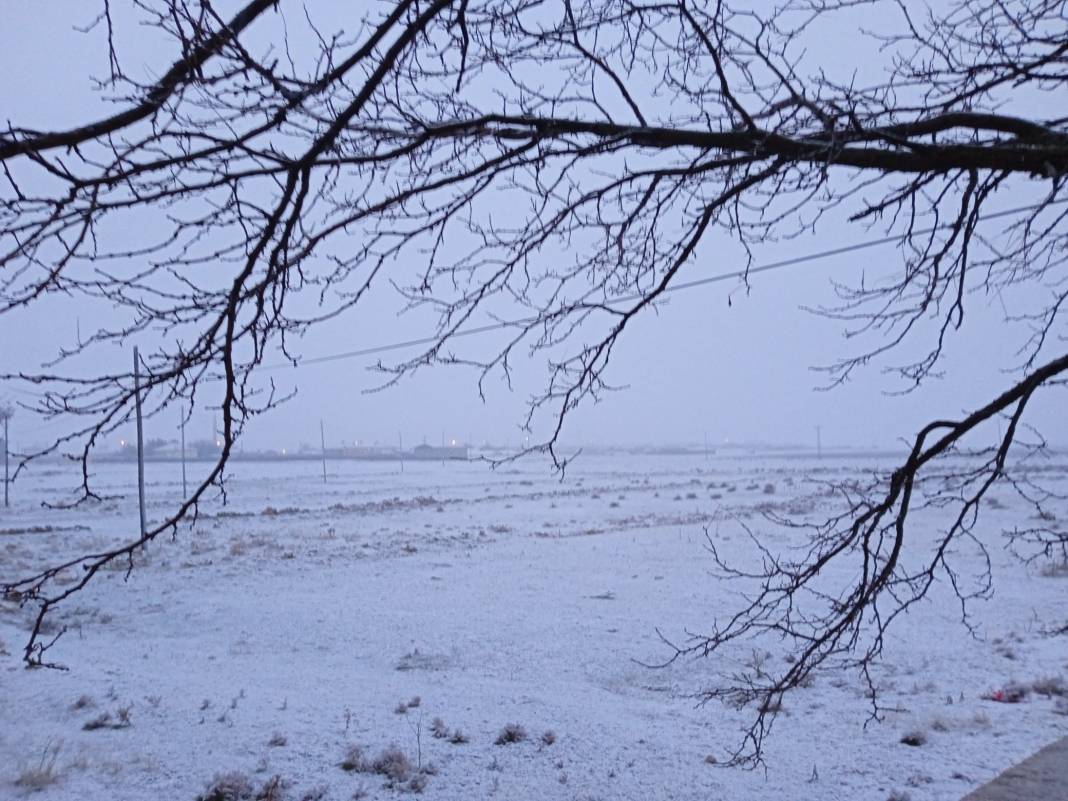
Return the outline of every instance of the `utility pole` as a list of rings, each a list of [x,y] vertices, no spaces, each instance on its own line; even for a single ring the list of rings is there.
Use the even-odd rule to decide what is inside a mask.
[[[822,457],[821,432],[821,426],[818,425],[814,427],[816,431],[817,453],[817,457],[820,458]]]
[[[320,422],[321,444],[323,481],[325,485],[327,481],[326,456],[325,441],[324,424],[321,418]]]
[[[188,498],[187,487],[186,462],[185,422],[185,418],[184,411],[180,411],[180,438],[181,458],[182,480],[182,500],[184,501]]]
[[[140,361],[138,348],[135,346],[133,350],[134,358],[134,377],[137,447],[140,530],[141,537],[145,536],[146,527],[144,469],[143,430],[141,393],[140,388]]]
[[[4,504],[5,508],[9,507],[9,421],[13,414],[13,409],[7,405],[0,405],[0,419],[3,423],[4,459]]]

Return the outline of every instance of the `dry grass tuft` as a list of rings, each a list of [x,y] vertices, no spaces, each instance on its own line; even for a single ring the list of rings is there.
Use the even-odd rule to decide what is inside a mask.
[[[522,725],[515,723],[509,723],[500,732],[495,741],[496,745],[501,746],[521,742],[526,740],[528,735],[525,729]]]
[[[1063,677],[1059,676],[1050,676],[1035,680],[1031,684],[1031,690],[1037,694],[1049,697],[1063,697],[1068,696],[1068,688]]]
[[[32,791],[40,791],[56,783],[59,778],[56,764],[61,748],[61,743],[54,743],[50,741],[45,747],[37,764],[22,769],[15,781],[16,785]]]
[[[90,708],[95,706],[95,701],[90,695],[83,694],[71,704],[70,709],[73,711],[78,711],[84,709]]]
[[[102,729],[123,729],[131,726],[131,707],[127,706],[118,708],[113,716],[110,712],[103,712],[99,715],[83,724],[83,730],[90,731]]]
[[[1045,577],[1054,578],[1068,578],[1068,557],[1063,560],[1050,562],[1044,565],[1041,570],[1041,575]]]
[[[371,772],[370,765],[364,754],[362,747],[358,745],[352,745],[347,750],[345,756],[340,763],[340,767],[344,770],[350,772]]]
[[[383,750],[371,763],[374,772],[385,776],[396,784],[408,780],[412,773],[412,765],[407,755],[398,747],[394,745]]]
[[[411,761],[405,752],[394,744],[384,749],[373,759],[368,759],[360,746],[352,745],[348,750],[340,765],[342,769],[350,772],[379,774],[386,777],[391,784],[398,785],[408,781],[415,772]]]
[[[421,794],[426,788],[428,781],[427,776],[423,774],[417,774],[410,779],[407,785],[407,789],[411,792],[417,794]]]
[[[211,780],[205,793],[197,797],[197,801],[252,801],[254,789],[251,781],[246,774],[236,772],[218,774]]]
[[[909,746],[918,747],[927,743],[927,735],[925,731],[919,729],[915,729],[905,734],[900,740],[901,743]]]

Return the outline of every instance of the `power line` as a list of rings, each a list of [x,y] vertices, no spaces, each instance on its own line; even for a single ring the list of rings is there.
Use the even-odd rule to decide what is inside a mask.
[[[42,397],[43,393],[27,390],[12,386],[5,386],[4,392],[11,392],[36,398]]]
[[[675,293],[730,280],[745,279],[753,275],[769,272],[901,241],[904,235],[891,235],[824,250],[671,285],[664,290],[663,294]],[[282,370],[380,354],[440,342],[439,334],[308,358],[302,358],[292,362],[262,365],[258,369],[264,371]],[[539,318],[528,318],[520,320],[493,323],[458,330],[449,335],[449,339],[467,337],[536,322]],[[980,216],[976,221],[984,222],[1039,209],[1045,206],[1068,204],[1068,200],[1057,199],[1049,202],[1016,207]],[[611,306],[642,300],[646,295],[637,293],[613,298],[603,305]],[[912,231],[912,236],[922,236],[951,227],[950,223]],[[40,398],[40,394],[7,386],[7,390]]]
[[[670,285],[665,289],[663,294],[674,293],[724,281],[747,278],[754,275],[901,241],[904,235],[893,235],[815,252],[716,275]],[[296,363],[283,363],[260,366],[260,370],[280,370],[368,356],[440,342],[441,336],[434,335],[371,347],[308,358],[299,359]],[[528,318],[515,321],[494,323],[459,330],[449,335],[449,339],[471,336],[535,322],[540,318]],[[1056,200],[1046,203],[1016,207],[980,216],[976,222],[983,222],[1063,203],[1068,200]],[[641,293],[615,297],[603,305],[611,306],[637,301],[647,297]],[[913,231],[911,236],[923,236],[951,226],[950,223]]]

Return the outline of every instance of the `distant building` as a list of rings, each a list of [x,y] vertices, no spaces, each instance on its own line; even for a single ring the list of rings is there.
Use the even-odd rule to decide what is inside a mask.
[[[425,444],[421,444],[412,449],[410,455],[412,459],[423,460],[468,460],[468,445],[462,445],[442,446],[438,447]]]

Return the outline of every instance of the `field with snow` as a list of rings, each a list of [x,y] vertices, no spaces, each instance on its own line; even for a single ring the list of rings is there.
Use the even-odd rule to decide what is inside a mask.
[[[694,695],[739,667],[743,653],[645,667],[671,656],[656,631],[676,641],[737,607],[741,586],[715,578],[705,531],[731,559],[752,559],[752,545],[737,521],[746,521],[771,548],[788,548],[799,534],[775,528],[761,516],[766,509],[819,514],[827,502],[820,480],[866,476],[879,461],[877,457],[662,456],[583,455],[562,481],[538,461],[492,470],[482,464],[331,463],[325,485],[317,463],[233,465],[226,504],[207,504],[195,529],[149,547],[130,576],[110,570],[59,610],[54,624],[68,629],[48,655],[71,669],[25,671],[20,660],[30,610],[0,601],[0,799],[196,799],[216,775],[239,773],[272,799],[396,798],[420,791],[427,799],[887,799],[894,791],[920,799],[956,799],[1068,730],[1063,699],[1032,692],[1021,704],[996,703],[980,697],[1009,683],[1068,676],[1065,640],[1042,636],[1042,627],[1067,616],[1068,576],[1017,560],[1003,545],[1002,528],[1026,524],[1028,512],[1002,490],[981,524],[993,561],[995,597],[974,607],[981,637],[973,638],[959,623],[959,609],[943,586],[896,624],[877,672],[887,719],[865,726],[868,703],[857,675],[827,673],[786,699],[767,746],[767,771],[719,768],[753,711],[697,702]],[[137,527],[132,464],[98,467],[99,490],[124,496],[89,507],[55,512],[40,507],[71,475],[40,465],[13,487],[13,508],[0,511],[0,579],[15,579],[63,556],[127,538]],[[160,518],[179,498],[178,465],[148,465],[149,517]],[[373,772],[375,760],[393,745],[412,763],[407,776],[399,754],[378,763],[399,779]],[[1068,457],[1055,455],[1045,469],[1066,486]],[[510,723],[521,727],[527,738],[496,744]],[[899,742],[914,729],[927,735],[921,747]]]

